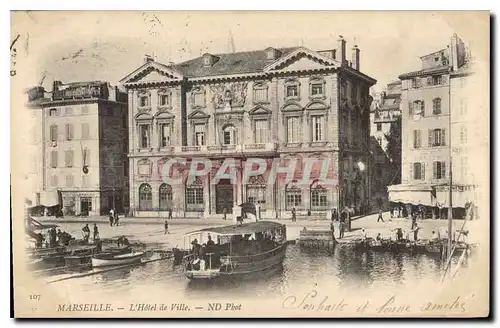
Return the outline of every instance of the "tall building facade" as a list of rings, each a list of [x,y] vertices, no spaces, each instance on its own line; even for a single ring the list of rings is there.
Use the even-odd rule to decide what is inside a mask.
[[[244,202],[260,203],[262,217],[287,217],[295,207],[297,214],[325,213],[333,207],[340,209],[347,206],[360,209],[368,204],[369,110],[371,99],[369,88],[377,82],[360,71],[360,49],[353,46],[351,62],[347,57],[345,40],[340,36],[336,49],[316,51],[300,47],[220,54],[208,54],[179,64],[163,65],[148,57],[144,64],[120,81],[128,91],[129,103],[129,129],[131,208],[135,216],[163,216],[171,207],[175,216],[213,216],[231,212],[234,207]],[[171,184],[164,180],[164,166],[173,158],[179,158],[188,162],[200,157],[210,160],[210,172],[191,181],[188,177],[188,164],[174,169],[182,175],[182,183]],[[305,185],[300,183],[307,159],[329,160],[329,175],[339,181],[334,185],[323,185],[319,179],[320,169],[315,165],[311,171],[311,183]],[[292,181],[277,180],[270,184],[270,176],[276,159],[284,167],[292,162],[297,163]],[[246,180],[241,174],[252,158],[260,158],[268,164],[265,171]],[[236,167],[236,182],[229,179],[217,179],[217,172],[228,158],[234,159]]]
[[[125,212],[128,205],[128,146],[127,95],[105,82],[96,81],[64,84],[54,80],[52,93],[47,97],[43,86],[30,89],[28,106],[33,114],[34,122],[31,128],[30,146],[33,150],[30,161],[32,167],[30,171],[32,184],[43,204],[43,195],[52,192],[57,191],[62,199],[62,214],[73,215],[98,215],[106,213],[113,206],[119,211]]]
[[[378,96],[378,101],[374,101],[370,114],[370,118],[371,126],[370,131],[371,139],[370,143],[372,160],[371,191],[371,199],[372,209],[376,209],[380,208],[387,209],[389,206],[387,186],[400,183],[401,157],[401,91],[402,84],[399,80],[388,84],[386,90],[381,92]]]
[[[422,205],[429,208],[428,215],[443,217],[448,201],[450,178],[453,184],[453,207],[458,209],[457,215],[462,215],[467,202],[474,201],[473,185],[468,181],[467,148],[464,143],[469,126],[475,125],[464,121],[469,92],[460,87],[464,76],[469,76],[470,57],[468,48],[455,34],[446,48],[422,57],[422,69],[400,75],[402,86],[401,106],[402,110],[402,151],[401,184],[390,186],[389,191],[391,201],[411,205]],[[474,130],[479,134],[484,120],[481,120]],[[450,176],[450,162],[453,165]]]

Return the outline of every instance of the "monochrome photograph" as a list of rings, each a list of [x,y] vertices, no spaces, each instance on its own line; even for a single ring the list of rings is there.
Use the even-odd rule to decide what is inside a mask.
[[[490,14],[486,11],[439,12],[331,11],[12,11],[10,55],[11,111],[11,213],[14,314],[15,318],[339,318],[402,317],[455,318],[488,317],[490,313]]]

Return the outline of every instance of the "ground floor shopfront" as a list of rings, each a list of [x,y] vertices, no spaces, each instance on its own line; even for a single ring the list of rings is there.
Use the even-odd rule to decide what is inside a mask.
[[[440,219],[447,219],[448,215],[450,188],[449,190],[449,185],[441,184],[401,184],[388,186],[389,198],[393,208],[397,207],[401,208],[401,216],[409,216],[410,214],[421,213],[425,218]],[[452,207],[453,211],[452,216],[456,219],[461,219],[465,217],[470,206],[474,206],[473,213],[478,213],[477,206],[479,202],[476,190],[476,186],[470,185],[452,185]]]
[[[205,174],[188,180],[189,169],[185,167],[178,168],[181,183],[167,183],[160,175],[162,160],[142,159],[136,163],[135,173],[149,173],[147,174],[136,174],[131,181],[131,214],[138,217],[168,217],[171,209],[173,217],[222,217],[224,212],[231,214],[234,207],[246,202],[260,204],[261,218],[290,218],[294,208],[297,215],[309,215],[327,218],[333,208],[340,209],[346,206],[361,207],[367,203],[367,184],[362,180],[356,181],[346,180],[341,183],[326,183],[321,174],[321,170],[313,166],[308,179],[304,179],[304,164],[298,161],[293,176],[287,179],[279,173],[273,181],[272,158],[266,158],[268,165],[265,171],[260,174],[246,175],[245,170],[248,161],[244,158],[236,160],[233,178],[219,178],[218,173],[223,165],[223,160],[213,160],[211,169]],[[330,179],[339,175],[337,158],[330,158],[332,164],[325,176]],[[139,168],[142,164],[150,167]],[[259,167],[251,169],[257,171]]]
[[[111,208],[115,208],[119,213],[128,213],[128,193],[123,189],[117,189],[113,190],[87,190],[83,191],[73,190],[61,190],[62,202],[62,210],[64,215],[79,216],[106,215]]]

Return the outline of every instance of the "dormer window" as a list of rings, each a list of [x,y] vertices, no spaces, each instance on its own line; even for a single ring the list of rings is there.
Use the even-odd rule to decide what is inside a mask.
[[[267,93],[268,89],[266,84],[262,82],[257,82],[254,84],[253,95],[253,99],[254,103],[265,103],[268,101],[267,97]]]
[[[289,97],[298,97],[298,86],[296,85],[289,85],[291,86],[287,86],[286,96]]]
[[[266,49],[266,56],[267,60],[274,60],[280,57],[281,53],[280,51],[274,48],[271,47]]]
[[[216,62],[218,58],[217,57],[207,53],[203,55],[203,66],[208,67],[213,66]]]

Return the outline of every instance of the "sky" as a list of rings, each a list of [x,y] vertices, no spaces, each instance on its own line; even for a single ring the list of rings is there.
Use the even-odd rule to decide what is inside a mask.
[[[184,61],[198,56],[206,52],[213,53],[230,52],[231,34],[236,51],[263,49],[270,47],[304,46],[313,50],[333,49],[337,47],[337,37],[342,34],[347,42],[347,57],[351,59],[351,49],[355,42],[361,50],[360,66],[362,72],[378,80],[375,90],[383,89],[387,83],[397,80],[398,75],[421,68],[419,57],[446,47],[453,33],[468,33],[471,25],[465,24],[467,18],[427,12],[331,12],[327,11],[305,12],[195,12],[131,12],[105,12],[101,11],[59,12],[20,11],[12,14],[12,39],[20,35],[17,45],[19,49],[18,69],[23,71],[26,81],[26,87],[39,83],[44,75],[43,86],[50,91],[54,78],[65,82],[102,80],[117,84],[119,80],[143,64],[145,55],[155,55],[157,61],[163,63]]]

